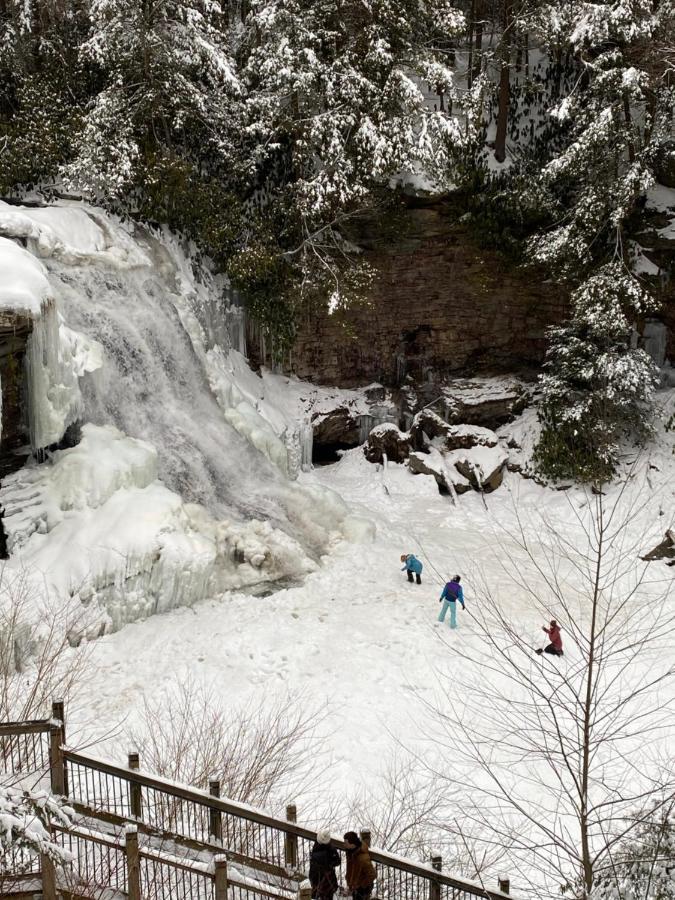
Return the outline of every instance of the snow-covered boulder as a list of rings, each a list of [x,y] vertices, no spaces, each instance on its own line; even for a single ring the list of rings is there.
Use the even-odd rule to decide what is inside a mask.
[[[451,451],[459,449],[468,449],[479,446],[494,447],[498,444],[498,438],[494,432],[481,426],[461,424],[448,424],[436,414],[430,410],[423,410],[415,416],[410,430],[415,448],[419,450],[425,450],[433,447],[446,451]]]
[[[462,475],[456,467],[449,465],[444,456],[439,450],[433,448],[427,453],[416,451],[411,451],[408,462],[411,473],[431,475],[435,478],[441,493],[450,493],[454,492],[458,494],[464,493],[472,489],[469,479]]]
[[[401,463],[408,458],[411,447],[411,437],[409,433],[400,431],[394,424],[386,423],[373,428],[364,447],[364,453],[369,462],[382,463],[384,454],[391,461]]]
[[[345,405],[341,405],[328,412],[317,413],[312,416],[313,434],[314,445],[321,446],[342,445],[346,447],[356,447],[360,442],[360,427],[359,416],[355,414],[354,410]]]
[[[508,453],[501,447],[478,446],[467,450],[456,450],[447,454],[446,459],[471,485],[475,489],[487,493],[494,491],[502,484],[504,469],[508,460]]]

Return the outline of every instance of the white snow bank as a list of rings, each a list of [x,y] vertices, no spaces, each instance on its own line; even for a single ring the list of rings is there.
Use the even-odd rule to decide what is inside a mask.
[[[0,236],[0,309],[38,318],[41,313],[43,304],[49,295],[49,283],[45,269],[35,257],[12,240]]]

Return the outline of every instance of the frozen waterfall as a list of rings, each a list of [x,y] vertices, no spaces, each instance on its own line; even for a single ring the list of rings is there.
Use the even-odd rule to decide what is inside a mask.
[[[79,446],[50,455],[45,464],[18,472],[3,482],[0,500],[5,506],[8,540],[18,563],[46,576],[56,591],[91,612],[87,633],[118,627],[130,620],[232,589],[302,576],[316,567],[315,559],[356,527],[341,499],[323,489],[292,483],[301,459],[289,466],[283,439],[285,414],[268,406],[260,411],[249,386],[258,378],[246,365],[244,312],[227,302],[227,286],[203,271],[199,280],[175,239],[124,226],[100,211],[74,203],[32,210],[0,206],[0,234],[23,239],[48,278],[49,307],[32,332],[28,354],[34,448],[56,444],[70,421],[85,425]],[[292,443],[294,454],[311,454],[310,436],[301,430]]]

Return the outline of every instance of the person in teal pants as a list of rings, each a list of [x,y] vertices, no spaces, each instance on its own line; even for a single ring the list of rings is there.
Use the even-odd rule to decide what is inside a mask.
[[[439,622],[444,622],[448,609],[450,610],[450,618],[449,627],[455,629],[457,626],[456,612],[457,602],[461,604],[463,611],[465,607],[463,589],[460,583],[460,576],[456,575],[453,580],[447,583],[444,588],[439,601],[443,603],[438,619]]]

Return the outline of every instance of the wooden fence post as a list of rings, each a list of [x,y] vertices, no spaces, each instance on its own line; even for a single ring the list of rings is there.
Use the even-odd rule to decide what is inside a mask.
[[[218,842],[222,842],[222,819],[220,809],[209,808],[209,834],[210,838]],[[220,797],[220,779],[211,779],[209,782],[209,792],[211,796]]]
[[[298,864],[298,840],[296,835],[287,833],[286,832],[284,841],[285,851],[285,865],[290,868],[295,868]],[[286,807],[286,818],[288,822],[297,823],[297,809],[295,804],[291,804]]]
[[[139,783],[130,780],[129,785],[129,795],[130,813],[132,817],[139,819],[142,817],[142,789]],[[128,769],[138,771],[140,766],[139,753],[134,751],[128,753]]]
[[[431,880],[429,882],[429,900],[440,900],[441,896],[441,886],[439,882]],[[434,870],[441,872],[442,870],[442,857],[437,854],[433,854],[429,859]]]
[[[215,872],[215,900],[227,900],[228,883],[227,874],[227,857],[224,855],[217,855],[214,860]]]
[[[52,723],[49,730],[50,738],[50,769],[51,791],[54,794],[60,796],[66,796],[65,764],[62,749],[62,730],[60,726]]]
[[[140,879],[140,861],[138,841],[138,835],[136,826],[127,826],[125,832],[125,847],[127,872],[128,900],[141,900]]]
[[[41,854],[41,870],[42,892],[43,900],[57,900],[56,885],[56,878],[54,862],[47,854]]]
[[[306,885],[304,882],[299,885],[297,894],[298,900],[311,900],[312,894],[312,890],[311,885]]]
[[[510,881],[508,878],[504,878],[500,877],[498,880],[499,891],[508,895],[510,892]]]
[[[52,703],[52,711],[51,716],[52,720],[60,722],[59,731],[59,743],[61,748],[66,745],[65,705],[63,700],[54,700]],[[58,793],[63,796],[68,796],[68,784],[67,771],[63,757],[62,751],[60,749],[56,751],[56,763],[60,768],[61,771],[58,777],[61,779],[62,790],[58,792],[52,789],[54,793]]]
[[[370,847],[371,841],[371,831],[368,829],[364,829],[360,831],[360,838],[363,843],[368,847]]]

